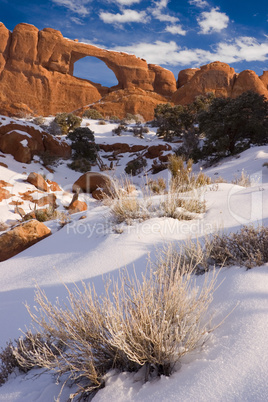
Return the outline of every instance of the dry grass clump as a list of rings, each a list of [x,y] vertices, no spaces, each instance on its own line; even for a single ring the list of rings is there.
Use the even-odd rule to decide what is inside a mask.
[[[210,246],[211,249],[210,256],[215,262],[217,264],[246,266],[248,268],[252,268],[256,266],[260,266],[268,262],[268,228],[264,226],[252,227],[254,226],[243,226],[239,232],[228,234],[217,234],[213,236]]]
[[[142,221],[149,218],[149,211],[150,201],[147,197],[141,198],[137,198],[137,192],[136,188],[133,184],[128,178],[124,177],[120,182],[113,180],[110,181],[109,186],[107,190],[103,195],[104,199],[103,200],[106,205],[110,206],[112,215],[116,222],[119,223],[125,222],[130,225],[134,220]]]
[[[196,214],[204,213],[206,209],[206,205],[205,201],[203,201],[197,196],[192,194],[187,197],[183,197],[178,192],[170,191],[165,197],[164,201],[160,205],[160,211],[162,211],[162,216],[170,217],[175,219],[184,220],[190,220],[196,218]]]
[[[211,184],[211,179],[207,176],[201,171],[197,174],[194,174],[192,171],[193,160],[189,159],[186,164],[181,156],[171,155],[169,158],[169,163],[168,167],[171,173],[172,177],[171,185],[175,188],[180,192],[186,192],[206,185]]]
[[[46,207],[48,208],[34,209],[33,211],[22,216],[22,220],[25,221],[29,220],[34,218],[40,222],[44,222],[52,220],[57,220],[58,223],[60,227],[62,227],[66,225],[66,224],[70,222],[70,217],[67,213],[63,211],[59,211],[52,206]]]
[[[26,362],[27,358],[27,354],[26,355],[23,350],[28,350],[27,352],[33,351],[32,346],[32,342],[29,342],[29,339],[26,337],[23,344],[23,349],[20,346],[20,341],[16,339],[12,342],[11,339],[6,345],[0,352],[0,386],[4,384],[8,379],[9,375],[12,374],[15,370],[19,370],[21,372],[26,372],[30,369],[25,367],[25,365],[22,366],[19,361],[15,356],[14,351],[15,350],[22,356],[23,356]],[[34,335],[36,341],[41,342],[39,343],[45,342],[41,338],[39,333]],[[49,342],[48,338],[46,342]]]
[[[114,200],[114,202],[111,207],[111,211],[115,218],[117,223],[125,222],[131,224],[133,220],[137,220],[141,221],[145,220],[149,218],[149,213],[145,206],[139,200],[135,197],[127,195],[126,196],[122,196],[118,199]]]
[[[155,180],[151,179],[147,181],[149,182],[147,184],[149,188],[152,192],[154,194],[162,194],[166,192],[166,188],[167,186],[166,180],[163,178],[159,177],[159,178]]]
[[[251,185],[250,178],[245,172],[243,168],[240,175],[241,176],[237,176],[237,174],[234,179],[232,181],[233,184],[239,185],[245,187],[250,187]]]
[[[206,204],[201,198],[201,194],[196,191],[182,196],[177,190],[178,187],[171,185],[167,193],[161,195],[161,199],[156,201],[152,200],[155,193],[155,186],[158,185],[158,191],[162,192],[166,183],[163,178],[153,182],[148,182],[145,190],[141,190],[138,198],[136,189],[129,179],[125,179],[121,184],[113,180],[105,197],[104,202],[111,207],[111,212],[117,223],[125,222],[131,225],[135,220],[142,221],[156,216],[161,217],[165,216],[181,220],[189,220],[197,218],[197,214],[205,212],[206,208]]]
[[[137,371],[145,365],[145,381],[160,374],[169,375],[175,370],[176,363],[185,355],[202,346],[211,330],[209,318],[207,314],[215,286],[216,276],[205,280],[203,287],[196,287],[193,272],[195,267],[189,263],[187,267],[167,256],[154,270],[151,264],[140,281],[135,274],[131,278],[126,270],[120,277],[119,282],[107,281],[104,296],[97,296],[94,287],[83,285],[81,290],[76,286],[72,291],[66,286],[68,294],[68,305],[52,304],[43,290],[37,288],[35,298],[38,306],[33,313],[28,305],[27,308],[35,326],[40,329],[37,335],[29,331],[25,335],[19,342],[19,348],[13,350],[19,364],[27,368],[38,366],[56,372],[59,376],[66,375],[79,386],[77,392],[69,397],[71,399],[78,395],[85,397],[94,390],[104,386],[104,376],[112,367],[124,371]],[[27,343],[31,343],[31,348],[27,347]],[[39,341],[47,338],[48,342]]]
[[[254,226],[243,226],[237,233],[223,234],[216,233],[205,238],[203,242],[196,240],[189,240],[183,244],[183,246],[178,249],[173,248],[172,253],[174,259],[181,260],[186,265],[190,263],[195,266],[196,272],[201,273],[208,271],[211,266],[228,266],[235,265],[244,266],[249,269],[258,266],[260,266],[268,262],[268,228],[264,226],[252,227]]]

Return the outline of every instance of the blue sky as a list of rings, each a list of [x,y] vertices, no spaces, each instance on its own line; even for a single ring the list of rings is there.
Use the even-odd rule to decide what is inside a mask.
[[[11,32],[18,23],[23,22],[34,24],[39,30],[49,27],[60,30],[65,37],[93,44],[107,49],[124,51],[146,59],[148,63],[158,64],[172,71],[176,78],[180,70],[191,67],[198,67],[213,61],[218,60],[228,63],[238,72],[247,69],[252,69],[259,75],[268,68],[268,7],[266,1],[234,0],[230,1],[188,0],[159,0],[153,1],[143,0],[43,0],[0,0],[0,19]],[[87,57],[76,63],[75,68],[75,75],[109,86],[117,84],[113,72],[107,70],[105,64],[94,58]]]

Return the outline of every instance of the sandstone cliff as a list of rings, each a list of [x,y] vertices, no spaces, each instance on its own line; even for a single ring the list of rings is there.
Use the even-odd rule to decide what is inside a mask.
[[[176,81],[173,73],[158,66],[148,65],[146,61],[129,54],[104,50],[91,45],[81,43],[64,38],[60,32],[50,28],[46,28],[41,31],[29,24],[17,24],[12,33],[0,22],[0,113],[11,114],[20,108],[29,108],[37,114],[46,115],[64,111],[70,112],[76,109],[99,100],[110,91],[138,88],[165,96],[170,96],[176,89]],[[104,62],[114,73],[118,81],[118,85],[110,89],[83,79],[73,77],[74,63],[80,59],[87,56],[96,57]]]
[[[176,104],[185,104],[190,103],[199,95],[204,95],[205,93],[212,92],[218,97],[236,97],[240,95],[245,91],[252,90],[264,96],[268,99],[268,71],[265,71],[261,77],[258,77],[254,71],[249,70],[245,70],[238,74],[228,64],[217,61],[203,66],[199,69],[190,69],[182,70],[179,74],[177,84],[178,88],[172,97],[172,101]]]
[[[19,116],[22,112],[46,116],[62,112],[71,112],[96,103],[96,107],[106,115],[117,114],[120,118],[126,113],[134,113],[143,115],[146,120],[152,119],[154,107],[159,103],[170,101],[176,104],[185,104],[193,101],[197,95],[213,92],[218,96],[228,96],[235,97],[250,89],[268,97],[268,71],[264,72],[259,78],[255,72],[246,70],[238,74],[229,65],[219,62],[214,62],[197,69],[190,69],[182,70],[179,74],[177,84],[173,73],[157,65],[147,64],[146,60],[124,53],[105,50],[91,45],[64,38],[60,32],[50,28],[46,28],[40,31],[34,26],[22,23],[17,25],[12,33],[0,22],[0,114]],[[84,79],[80,79],[73,76],[75,62],[86,56],[96,57],[104,62],[114,73],[119,83],[111,89]]]

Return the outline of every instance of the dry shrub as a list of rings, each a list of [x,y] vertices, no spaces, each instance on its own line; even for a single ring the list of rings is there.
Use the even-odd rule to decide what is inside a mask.
[[[28,360],[27,356],[30,351],[33,351],[32,342],[30,342],[28,337],[25,338],[23,345],[23,350],[20,345],[20,341],[16,339],[12,342],[11,340],[7,342],[6,347],[1,349],[0,356],[0,386],[4,384],[8,379],[9,375],[13,373],[15,370],[19,370],[21,372],[26,372],[30,369],[25,366],[26,365],[21,365],[18,359],[15,357],[14,350],[16,350],[18,354],[20,354],[27,362]],[[35,342],[44,343],[44,341],[38,333],[34,335]],[[28,351],[25,355],[24,351]],[[49,342],[48,338],[46,342]]]
[[[189,159],[186,164],[181,156],[171,155],[169,158],[169,163],[168,167],[172,175],[171,186],[175,188],[180,192],[185,192],[193,190],[197,188],[211,184],[211,179],[207,176],[201,171],[196,175],[192,171],[193,160]]]
[[[110,206],[112,215],[117,223],[125,222],[128,224],[132,224],[134,220],[142,221],[156,216],[161,217],[165,216],[181,220],[189,220],[197,218],[197,214],[205,212],[206,208],[205,201],[202,201],[201,192],[195,191],[183,196],[178,192],[176,186],[170,186],[168,193],[161,196],[161,200],[157,200],[158,204],[153,201],[154,190],[151,189],[151,181],[147,182],[146,188],[141,191],[141,195],[137,198],[137,191],[132,189],[135,187],[127,177],[120,182],[112,181],[108,190],[109,190],[104,196],[104,202]],[[165,185],[165,182],[162,178],[161,182],[159,179],[159,185]]]
[[[268,262],[268,228],[263,226],[254,227],[252,226],[244,226],[236,233],[224,234],[216,233],[205,238],[203,242],[196,240],[189,240],[183,244],[183,246],[178,249],[173,248],[173,259],[180,259],[186,265],[190,263],[196,267],[196,272],[201,273],[207,271],[212,266],[228,266],[235,265],[244,266],[249,269],[256,266],[260,266]]]
[[[149,218],[148,211],[144,208],[142,203],[135,197],[127,195],[122,196],[118,199],[116,199],[111,207],[112,214],[114,215],[118,223],[125,222],[131,224],[133,220],[139,220],[141,221]]]
[[[228,234],[217,234],[213,236],[210,247],[211,248],[210,257],[214,260],[216,264],[233,265],[242,265],[248,268],[252,268],[256,266],[260,266],[268,262],[268,228],[264,226],[252,227],[254,226],[243,226],[239,232]]]
[[[149,206],[150,202],[149,199],[145,198],[138,199],[137,195],[137,191],[131,180],[126,177],[122,177],[120,181],[110,179],[107,190],[103,195],[105,204],[110,206],[112,215],[117,223],[125,222],[128,224],[132,224],[133,220],[137,220],[141,221],[149,218]]]
[[[13,344],[10,340],[4,349],[3,347],[0,353],[0,358],[1,362],[0,367],[0,386],[6,382],[8,378],[9,374],[11,374],[15,369],[19,367],[19,364],[13,353]]]
[[[58,301],[53,305],[48,299],[44,291],[37,287],[35,298],[38,305],[34,313],[27,307],[35,326],[39,328],[39,337],[28,331],[19,343],[20,350],[15,348],[14,352],[19,364],[28,368],[38,366],[55,372],[60,376],[65,374],[78,385],[78,391],[70,397],[80,395],[84,396],[104,385],[104,376],[112,367],[124,371],[137,371],[145,365],[145,381],[160,374],[169,375],[175,370],[176,363],[185,355],[202,346],[211,330],[209,318],[207,314],[212,297],[217,275],[205,279],[202,287],[196,287],[193,273],[194,267],[191,263],[185,266],[179,261],[174,261],[169,255],[158,265],[156,271],[151,263],[140,281],[135,274],[131,278],[126,270],[120,275],[119,282],[107,281],[104,296],[97,296],[94,287],[83,285],[82,290],[76,287],[72,291],[66,286],[69,304],[61,306]],[[39,338],[48,339],[48,343],[40,342]],[[31,343],[31,348],[25,347],[25,342]]]
[[[57,220],[58,224],[62,227],[66,225],[66,224],[70,222],[70,215],[63,211],[59,211],[52,206],[48,206],[50,207],[38,209],[36,207],[32,212],[25,214],[22,218],[23,222],[34,218],[40,222],[44,222],[52,220]]]
[[[147,184],[152,192],[152,193],[157,194],[161,194],[165,192],[167,187],[166,180],[163,178],[160,177],[156,180],[150,179]]]
[[[232,183],[241,186],[246,187],[250,187],[251,185],[250,181],[250,177],[244,172],[244,169],[242,169],[240,176],[238,176],[236,175],[234,179],[233,178]]]
[[[173,192],[169,192],[162,203],[160,205],[160,211],[162,212],[162,216],[170,217],[175,219],[184,220],[189,220],[197,218],[196,214],[199,214],[205,212],[206,206],[205,201],[201,201],[200,199],[192,197],[186,198],[181,198],[180,194]]]

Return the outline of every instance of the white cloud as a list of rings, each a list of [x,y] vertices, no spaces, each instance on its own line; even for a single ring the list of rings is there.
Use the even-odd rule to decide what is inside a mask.
[[[239,37],[234,40],[228,43],[224,42],[220,42],[215,49],[219,59],[228,63],[236,62],[241,61],[248,61],[246,62],[255,61],[263,61],[268,60],[268,40],[261,43],[258,42],[256,38],[250,37]]]
[[[201,65],[209,63],[218,60],[229,64],[244,61],[263,61],[268,60],[268,42],[267,38],[264,42],[260,43],[255,38],[249,37],[239,37],[229,42],[219,42],[213,51],[196,48],[191,49],[179,47],[175,41],[166,42],[158,41],[151,43],[140,43],[124,47],[117,47],[112,50],[122,51],[130,53],[145,59],[149,63],[164,65],[172,65],[198,67]]]
[[[172,26],[167,26],[165,30],[170,33],[173,34],[184,35],[182,36],[186,35],[187,31],[184,30],[181,25],[170,25]]]
[[[204,59],[208,60],[210,52],[207,52],[201,49],[182,49],[173,41],[167,42],[157,41],[153,43],[141,43],[124,47],[116,47],[114,50],[135,54],[137,56],[145,59],[149,63],[164,65],[186,65],[192,63],[198,63],[198,66]]]
[[[52,2],[56,4],[64,7],[68,9],[73,12],[82,16],[85,16],[89,14],[89,10],[84,6],[92,1],[90,0],[75,0],[77,1],[69,0],[52,0]]]
[[[229,22],[229,18],[225,13],[219,12],[219,8],[212,8],[210,12],[202,12],[200,16],[197,20],[199,25],[201,29],[200,33],[205,34],[209,34],[213,32],[219,32],[227,27]]]
[[[84,25],[84,22],[80,19],[76,17],[72,17],[69,19],[75,23],[75,24],[80,25]]]
[[[117,3],[122,6],[131,6],[133,4],[141,3],[139,2],[142,0],[114,0],[115,3]]]
[[[161,0],[157,2],[155,2],[155,7],[150,9],[151,12],[155,19],[156,19],[162,22],[169,22],[173,24],[174,24],[179,21],[179,18],[172,16],[168,14],[163,13],[163,9],[166,8],[169,1],[170,0]]]
[[[203,8],[207,6],[209,6],[208,2],[204,0],[189,0],[189,4],[192,5],[194,5],[198,7]]]
[[[148,17],[145,11],[137,11],[129,9],[124,9],[121,14],[120,12],[115,14],[107,12],[101,12],[99,15],[100,19],[105,23],[114,24],[121,24],[125,23],[134,22],[144,23],[148,21]]]

